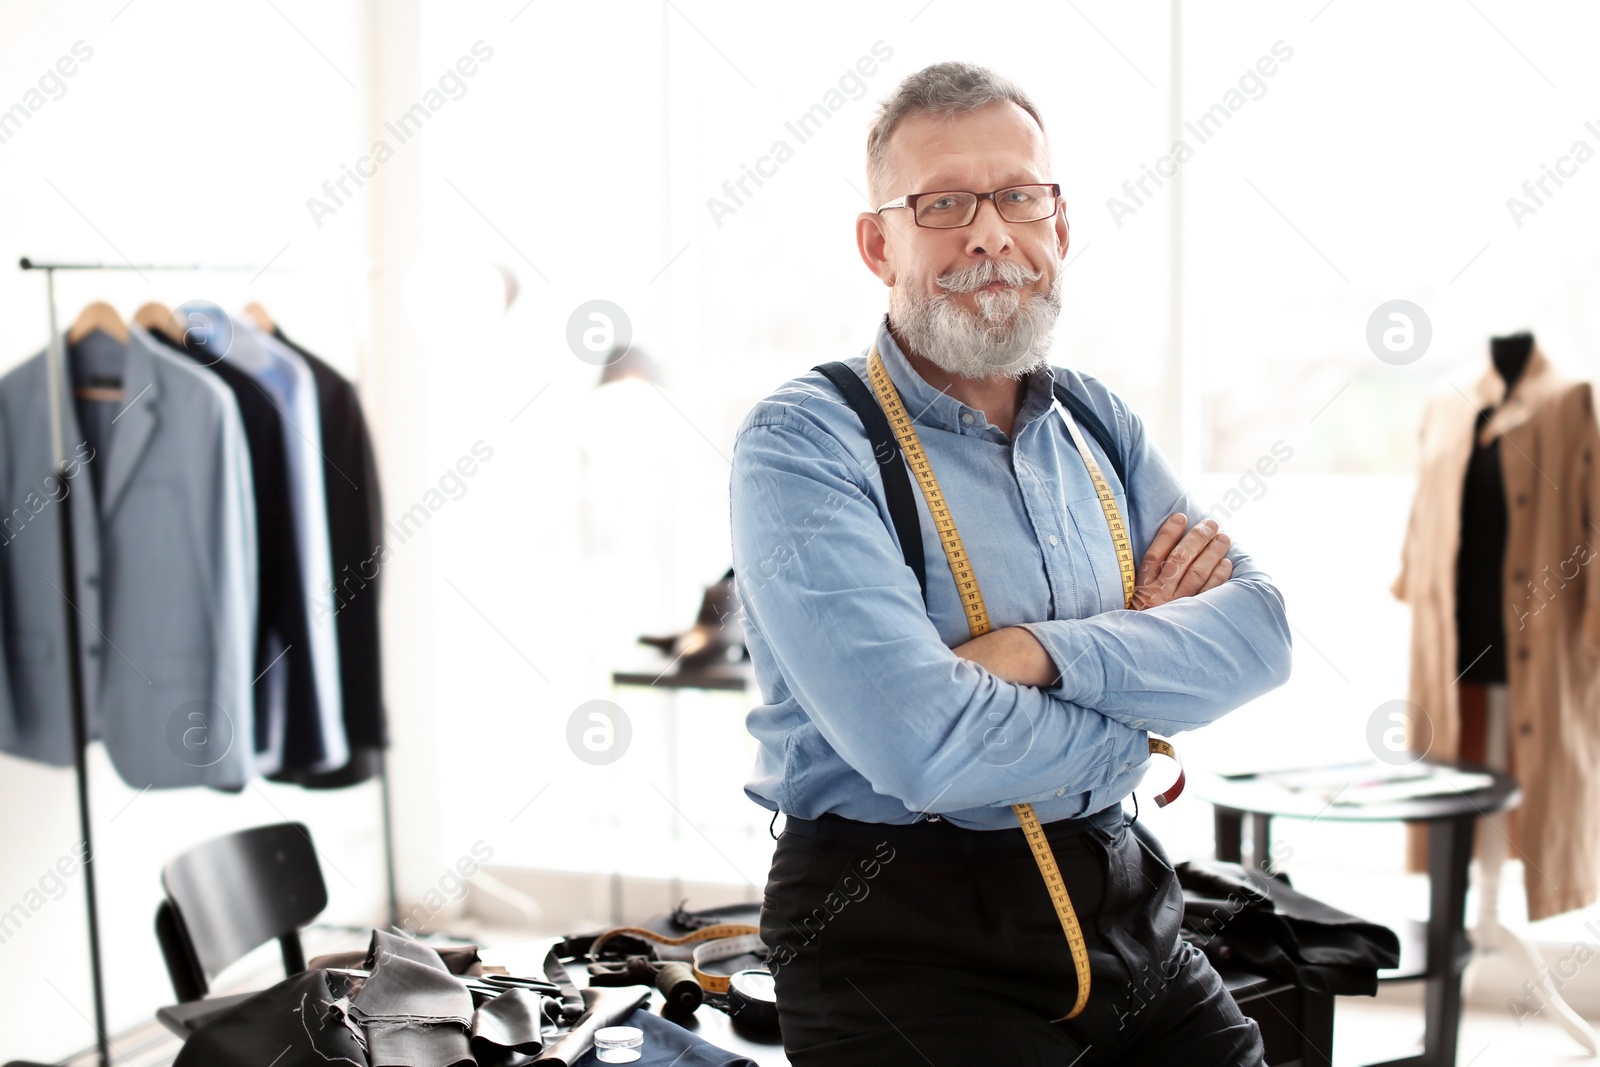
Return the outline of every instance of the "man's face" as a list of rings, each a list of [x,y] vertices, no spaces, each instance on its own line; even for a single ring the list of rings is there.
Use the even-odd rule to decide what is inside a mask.
[[[1069,242],[1064,213],[1021,224],[1002,219],[992,201],[983,200],[970,224],[953,230],[918,227],[909,208],[862,214],[858,220],[858,240],[864,260],[890,288],[890,318],[898,333],[916,352],[952,373],[975,377],[996,374],[1016,376],[1043,362],[1060,305],[1059,270]],[[912,193],[959,190],[982,193],[1017,184],[1048,182],[1052,177],[1043,131],[1023,109],[1007,101],[948,117],[918,113],[901,122],[889,141],[892,187],[883,191],[885,200]]]

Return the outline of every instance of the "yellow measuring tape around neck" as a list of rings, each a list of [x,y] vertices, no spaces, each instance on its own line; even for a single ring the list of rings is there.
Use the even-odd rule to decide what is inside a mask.
[[[991,629],[981,592],[950,511],[910,417],[874,346],[867,363],[870,382],[932,515],[974,639]],[[1076,999],[1070,1011],[1055,1022],[1071,1019],[1081,1013],[1088,1001],[1091,984],[1089,961],[1082,929],[1053,852],[1031,804],[1024,803],[1012,806],[1045,882],[1069,946],[1077,979]],[[1125,608],[1131,605],[1135,584],[1132,548],[1115,497],[1073,419],[1063,410],[1069,430],[1087,467],[1110,526],[1122,576]],[[1149,750],[1177,759],[1176,752],[1167,741],[1151,737]],[[1176,785],[1156,799],[1163,807],[1183,790],[1182,770]]]

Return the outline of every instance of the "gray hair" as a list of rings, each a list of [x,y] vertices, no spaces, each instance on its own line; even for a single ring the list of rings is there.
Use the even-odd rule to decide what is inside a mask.
[[[890,137],[901,121],[914,114],[933,113],[947,117],[974,110],[991,103],[1009,101],[1027,111],[1044,134],[1044,124],[1034,103],[1017,85],[984,67],[962,61],[948,61],[929,66],[905,78],[881,104],[868,130],[867,147],[867,178],[874,207],[887,195],[891,177],[888,150]]]

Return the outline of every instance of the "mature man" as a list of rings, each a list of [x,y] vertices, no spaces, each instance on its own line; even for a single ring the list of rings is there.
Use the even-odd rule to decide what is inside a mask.
[[[785,1047],[794,1064],[1260,1064],[1261,1042],[1205,958],[1178,938],[1182,896],[1163,848],[1121,805],[1151,765],[1149,736],[1198,728],[1286,680],[1291,645],[1281,597],[1264,573],[1208,520],[1186,527],[1199,510],[1125,402],[1094,378],[1047,364],[1069,234],[1039,112],[1018,88],[979,66],[944,62],[911,75],[882,105],[868,136],[868,179],[876,209],[857,217],[856,238],[864,263],[889,289],[889,310],[868,351],[843,364],[861,384],[815,371],[790,380],[752,410],[737,434],[731,489],[735,564],[763,703],[747,719],[760,748],[749,796],[787,816],[764,899],[760,929],[771,952]],[[921,565],[890,485],[900,477],[896,444],[912,469]],[[896,442],[875,454],[862,402],[886,405]],[[1058,382],[1085,404],[1075,420],[1052,390]]]

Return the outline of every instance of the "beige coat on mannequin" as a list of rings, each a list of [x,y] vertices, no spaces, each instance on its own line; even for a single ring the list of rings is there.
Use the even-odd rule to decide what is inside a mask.
[[[1529,919],[1537,920],[1589,905],[1600,888],[1600,575],[1600,444],[1589,384],[1560,376],[1537,345],[1513,390],[1484,427],[1485,443],[1498,433],[1508,518],[1504,575],[1512,770],[1522,785],[1524,802],[1511,818],[1511,857],[1524,860]],[[1460,744],[1455,588],[1464,478],[1478,409],[1496,405],[1505,390],[1503,380],[1491,365],[1468,394],[1452,387],[1429,403],[1421,432],[1418,486],[1402,552],[1402,571],[1390,590],[1413,607],[1409,699],[1424,711],[1408,739],[1412,749],[1442,760],[1455,758]],[[1426,869],[1426,836],[1412,826],[1408,860],[1411,870]]]

